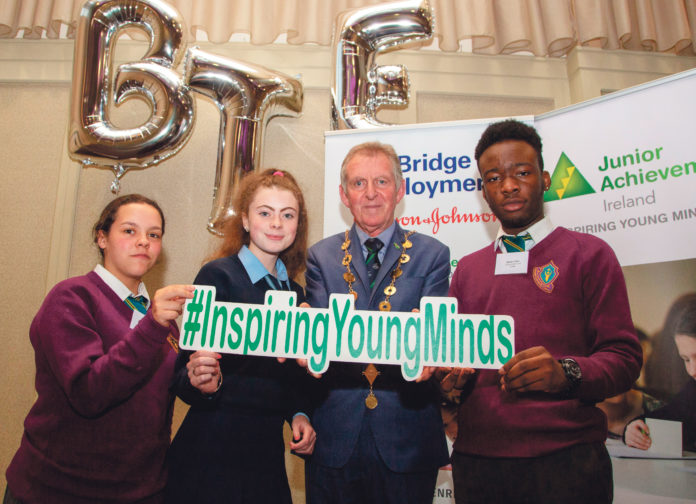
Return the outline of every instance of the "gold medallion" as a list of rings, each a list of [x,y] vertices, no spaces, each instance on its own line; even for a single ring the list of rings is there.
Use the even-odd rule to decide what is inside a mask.
[[[390,273],[393,279],[396,279],[401,276],[403,272],[400,267],[398,267]]]
[[[352,258],[351,254],[347,253],[346,253],[344,257],[342,262],[344,266],[349,266]]]
[[[346,282],[355,282],[355,277],[351,272],[347,272],[343,274],[343,277]]]
[[[407,240],[403,242],[402,246],[404,247],[402,248],[408,249],[412,247],[412,243],[407,238]]]
[[[394,285],[390,285],[386,287],[385,287],[384,291],[383,291],[385,295],[390,296],[394,295],[395,294],[397,290],[395,286]]]
[[[409,254],[403,253],[399,259],[400,263],[404,264],[408,262],[409,262],[410,258]]]
[[[366,378],[370,386],[369,394],[365,399],[366,408],[373,409],[377,407],[378,401],[376,397],[373,392],[373,384],[376,378],[381,374],[374,365],[370,362],[362,373]]]
[[[390,311],[391,309],[391,305],[388,301],[384,300],[385,301],[380,302],[379,306],[379,310],[382,311]]]
[[[350,244],[350,240],[348,239],[347,239],[342,243],[341,248],[341,250],[345,250],[344,251],[348,248]]]

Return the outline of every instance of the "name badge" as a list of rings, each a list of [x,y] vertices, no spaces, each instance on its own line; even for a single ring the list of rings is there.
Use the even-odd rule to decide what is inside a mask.
[[[528,264],[529,252],[502,253],[496,254],[496,260],[495,275],[518,274],[526,274],[528,269]]]

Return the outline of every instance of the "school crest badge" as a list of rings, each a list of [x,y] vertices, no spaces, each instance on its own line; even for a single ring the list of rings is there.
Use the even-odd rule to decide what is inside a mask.
[[[537,286],[543,291],[550,294],[554,288],[554,283],[559,275],[559,268],[552,260],[544,266],[535,267],[533,270],[533,279]]]

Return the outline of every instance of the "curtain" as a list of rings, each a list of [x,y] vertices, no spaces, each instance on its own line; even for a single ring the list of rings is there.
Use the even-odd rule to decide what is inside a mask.
[[[460,50],[460,42],[471,40],[472,52],[484,54],[510,54],[523,51],[539,56],[561,57],[577,45],[590,46],[601,48],[664,52],[693,57],[696,37],[696,0],[429,0],[435,15],[435,36],[441,50],[451,52]],[[289,44],[330,44],[334,21],[338,13],[346,9],[380,3],[385,0],[169,0],[182,14],[193,39],[200,29],[212,43],[227,42],[233,34],[248,34],[252,44],[270,44],[283,34]],[[73,37],[82,0],[0,0],[0,37],[48,38]]]

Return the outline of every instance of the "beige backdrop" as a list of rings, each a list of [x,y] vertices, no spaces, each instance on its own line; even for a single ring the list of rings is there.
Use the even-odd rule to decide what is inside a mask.
[[[0,296],[0,320],[5,344],[0,356],[0,426],[0,477],[4,483],[4,472],[20,441],[23,420],[35,397],[33,352],[28,339],[28,327],[47,290],[59,280],[91,270],[98,256],[90,237],[90,229],[101,208],[113,197],[108,188],[113,177],[109,169],[83,168],[67,157],[66,137],[72,56],[72,41],[0,41],[0,171],[1,247],[0,264],[3,286]],[[401,123],[425,122],[541,113],[696,66],[696,58],[575,48],[564,60],[517,56],[480,56],[419,51],[398,51],[383,57],[382,62],[405,64],[412,79],[411,104],[406,110],[382,112],[380,119]],[[167,283],[190,282],[216,241],[205,227],[211,209],[219,124],[218,111],[207,99],[196,97],[196,123],[192,137],[177,155],[158,166],[129,172],[123,177],[121,193],[141,192],[160,201],[168,221],[162,260],[146,279],[150,292]],[[203,45],[204,50],[259,64],[293,75],[300,74],[305,87],[303,114],[299,119],[277,118],[270,122],[264,144],[264,166],[276,166],[293,171],[303,187],[310,210],[310,244],[322,237],[324,133],[329,127],[330,54],[327,48],[267,46],[262,48],[244,44]],[[635,323],[649,332],[657,330],[671,301],[679,294],[696,288],[696,260],[625,268]],[[303,467],[298,458],[288,455],[288,470],[296,504],[304,502]],[[143,48],[135,43],[123,43],[120,59],[138,59]],[[175,429],[185,413],[185,405],[177,403]],[[125,122],[132,115],[140,112],[133,110],[124,113]]]

